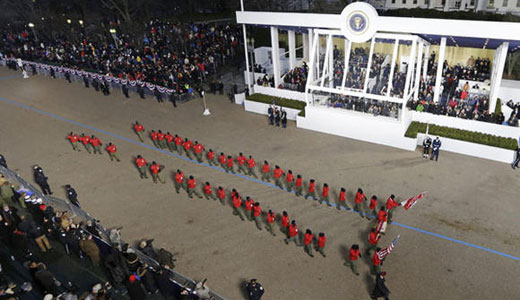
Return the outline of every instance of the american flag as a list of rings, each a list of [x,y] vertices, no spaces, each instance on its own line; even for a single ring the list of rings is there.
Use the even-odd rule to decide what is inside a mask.
[[[401,205],[407,210],[416,204],[417,200],[419,200],[423,198],[426,193],[426,191],[415,196],[410,198],[406,201],[401,202]]]
[[[380,260],[384,259],[387,255],[391,253],[394,248],[400,237],[400,235],[398,235],[392,242],[389,246],[383,249],[382,249],[378,252],[377,253],[378,257]]]

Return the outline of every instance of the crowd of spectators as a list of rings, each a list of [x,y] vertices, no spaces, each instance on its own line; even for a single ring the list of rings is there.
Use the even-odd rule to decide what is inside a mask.
[[[299,91],[304,92],[306,84],[308,73],[308,67],[305,61],[301,67],[297,67],[289,71],[283,76],[284,88]]]
[[[73,218],[68,211],[57,211],[50,205],[46,205],[36,193],[16,181],[10,180],[2,174],[0,178],[0,200],[2,208],[0,215],[0,241],[2,256],[1,262],[3,266],[0,270],[0,299],[63,299],[107,300],[113,298],[119,299],[123,295],[127,295],[132,300],[142,300],[153,294],[160,294],[166,299],[198,299],[198,297],[187,289],[171,282],[169,270],[175,268],[175,260],[172,254],[165,249],[155,250],[151,240],[141,240],[136,249],[149,257],[142,256],[127,244],[123,243],[120,236],[121,227],[106,232],[94,219],[86,221]],[[62,255],[72,261],[68,265],[74,265],[76,261],[81,265],[87,264],[93,273],[100,274],[103,280],[87,290],[78,288],[87,281],[84,275],[80,282],[70,282],[65,269],[57,273],[48,268]],[[6,269],[12,269],[13,265],[19,265],[29,275],[24,278],[20,271],[7,273]],[[189,287],[196,290],[209,296],[209,290],[203,284],[198,287]],[[159,264],[152,266],[149,258],[154,260]]]
[[[6,32],[0,41],[0,53],[9,57],[13,57],[71,68],[97,72],[101,74],[119,77],[123,79],[144,81],[172,89],[179,94],[185,93],[190,87],[199,84],[208,75],[216,72],[218,66],[224,64],[236,55],[241,36],[239,27],[235,25],[197,24],[190,23],[182,24],[161,21],[155,18],[144,26],[144,36],[133,37],[123,34],[119,34],[113,40],[105,36],[97,35],[88,35],[82,32],[77,33],[74,38],[67,38],[63,35],[52,39],[38,38],[29,32]]]
[[[334,95],[328,99],[326,105],[330,107],[346,109],[365,113],[374,115],[375,116],[384,116],[392,118],[398,118],[399,114],[399,104],[385,101],[380,101],[351,96],[338,95]]]

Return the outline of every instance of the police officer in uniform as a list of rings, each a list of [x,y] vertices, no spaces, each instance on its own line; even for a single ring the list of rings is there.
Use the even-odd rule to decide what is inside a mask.
[[[65,186],[66,190],[67,197],[70,202],[78,207],[80,207],[79,201],[77,199],[77,194],[74,188],[70,187],[72,186],[68,184]]]
[[[427,136],[423,141],[423,158],[427,158],[426,159],[429,157],[429,153],[432,142],[431,138]]]
[[[287,112],[284,110],[283,109],[281,115],[281,119],[282,127],[285,128],[286,128],[287,124]]]
[[[83,77],[83,81],[86,88],[89,88],[90,87],[88,77],[89,76],[85,75]]]
[[[520,146],[519,146],[516,151],[516,158],[511,165],[511,166],[513,170],[518,167],[518,165],[520,161]],[[0,165],[4,165],[2,163],[2,159],[5,163],[5,159],[4,161],[3,158],[0,154]]]
[[[141,99],[145,99],[144,92],[144,90],[142,86],[138,83],[137,86],[137,91]]]
[[[128,88],[126,84],[122,84],[121,88],[123,93],[126,98],[129,98],[129,93]]]
[[[432,148],[432,154],[430,159],[433,160],[433,159],[435,155],[435,161],[438,161],[439,151],[441,146],[441,142],[439,138],[440,137],[435,137],[437,138],[433,141]]]
[[[34,169],[34,178],[35,182],[39,185],[44,195],[48,195],[46,194],[52,195],[52,192],[49,185],[47,181],[48,179],[43,172],[42,168],[37,165],[35,165],[33,169]]]
[[[260,300],[264,293],[265,292],[261,284],[257,283],[257,280],[255,279],[251,279],[249,283],[247,283],[246,288],[247,288],[249,300]]]
[[[269,121],[269,125],[274,125],[274,110],[272,106],[271,105],[268,109]]]
[[[71,83],[71,77],[69,72],[65,72],[65,77],[68,82]]]
[[[100,88],[99,87],[99,82],[95,79],[92,80],[92,85],[97,93],[98,91],[99,93]]]

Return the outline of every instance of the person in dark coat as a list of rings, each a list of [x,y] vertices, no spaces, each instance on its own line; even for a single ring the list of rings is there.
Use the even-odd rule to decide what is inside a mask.
[[[157,88],[154,91],[154,96],[155,96],[158,103],[164,102],[162,98],[162,93],[159,92]]]
[[[87,88],[91,87],[90,86],[89,82],[88,77],[89,76],[85,75],[83,77],[84,86]]]
[[[136,274],[137,272],[138,277],[140,277],[143,284],[146,290],[149,294],[154,294],[158,292],[158,290],[152,271],[145,262],[138,268]]]
[[[136,275],[130,275],[126,285],[128,292],[128,296],[129,296],[131,300],[143,300],[147,298],[146,292],[142,286],[140,281]]]
[[[34,169],[34,178],[35,182],[39,185],[42,191],[45,195],[50,194],[48,195],[52,195],[52,192],[49,185],[48,184],[47,179],[48,181],[48,177],[46,177],[41,167],[40,167],[36,165],[33,169]]]
[[[157,259],[157,254],[156,254],[152,244],[153,240],[154,239],[149,239],[151,240],[142,240],[139,245],[138,249],[143,253],[151,258],[155,260]]]
[[[72,186],[68,184],[64,187],[66,188],[66,192],[68,200],[73,204],[78,207],[80,207],[79,201],[77,199],[77,194],[74,188],[70,187]]]
[[[97,93],[100,89],[99,88],[99,82],[95,79],[92,80],[92,85]]]
[[[275,109],[275,122],[277,127],[281,126],[280,125],[281,117],[280,111],[279,109]]]
[[[176,259],[173,258],[173,254],[167,250],[163,248],[161,248],[158,253],[157,258],[157,260],[161,267],[163,267],[167,269],[172,269],[175,267],[175,263]]]
[[[126,98],[129,98],[129,92],[128,88],[126,84],[122,84],[121,87],[123,93]]]
[[[274,125],[274,110],[272,106],[271,105],[268,109],[269,123],[269,125]]]
[[[137,87],[137,91],[141,99],[145,99],[145,94],[144,96],[145,92],[144,89],[138,82]]]
[[[373,299],[377,299],[383,296],[385,300],[389,300],[388,296],[390,293],[389,289],[387,288],[385,284],[385,280],[386,272],[382,272],[377,275],[376,280],[376,284],[372,293],[371,298]]]
[[[125,268],[124,264],[122,263],[121,258],[119,253],[117,249],[112,249],[112,251],[103,257],[103,264],[108,271],[110,275],[111,281],[116,288],[119,289],[124,285],[125,279],[129,276],[129,272]]]
[[[283,109],[281,115],[281,119],[282,127],[285,128],[286,128],[287,124],[287,112],[284,110]]]
[[[3,166],[4,168],[8,168],[7,165],[5,158],[1,153],[0,155],[0,166]]]
[[[168,271],[161,267],[155,275],[155,280],[158,288],[162,296],[167,300],[173,300],[174,298],[175,290],[169,276]]]
[[[169,97],[169,101],[172,102],[174,107],[177,107],[176,102],[177,95],[173,92],[167,97]]]
[[[257,280],[255,279],[251,279],[249,283],[247,284],[247,288],[249,300],[260,300],[264,293],[265,292],[261,284],[257,283]]]

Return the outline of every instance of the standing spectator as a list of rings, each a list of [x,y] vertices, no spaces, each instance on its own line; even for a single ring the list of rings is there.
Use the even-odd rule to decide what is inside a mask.
[[[269,121],[269,125],[274,125],[274,110],[272,104],[270,107],[269,105],[268,111]]]
[[[207,279],[205,279],[202,281],[197,283],[195,288],[195,292],[199,297],[201,299],[206,300],[210,299],[210,291],[206,284]]]
[[[73,204],[78,207],[80,207],[79,201],[77,199],[77,194],[74,188],[72,188],[70,184],[67,184],[65,187],[68,200]]]
[[[277,127],[281,126],[280,125],[281,117],[280,111],[279,109],[275,109],[275,122]]]
[[[386,286],[385,281],[386,272],[382,272],[378,274],[377,274],[375,287],[371,295],[371,299],[376,299],[382,297],[386,300],[390,299],[389,298],[390,291],[389,290]]]
[[[147,298],[146,293],[141,284],[140,280],[137,276],[132,274],[133,275],[130,275],[126,285],[128,292],[128,296],[129,296],[131,300],[142,300]]]
[[[285,128],[286,128],[287,124],[287,112],[284,110],[283,109],[281,115],[281,119],[282,127]]]
[[[0,166],[1,166],[7,169],[8,168],[7,165],[5,158],[1,153],[0,155]]]
[[[432,152],[431,160],[433,160],[434,155],[435,157],[435,161],[438,161],[438,158],[441,145],[441,141],[440,141],[439,137],[435,137],[437,138],[433,141],[432,147],[433,151]]]
[[[35,182],[39,185],[44,195],[48,195],[47,194],[51,195],[53,194],[47,181],[48,179],[43,172],[42,168],[37,165],[35,165],[33,169],[34,169],[34,178]]]
[[[91,261],[94,266],[99,266],[100,259],[99,252],[100,254],[99,248],[93,239],[93,236],[94,235],[90,234],[86,236],[83,236],[81,240],[79,241],[79,245],[82,251],[89,257]]]
[[[520,144],[517,148],[516,153],[516,157],[512,164],[511,165],[511,166],[514,171],[516,167],[517,168],[520,161]]]
[[[426,158],[426,160],[429,156],[430,149],[432,142],[431,138],[428,136],[427,135],[423,141],[423,158]]]
[[[257,283],[257,280],[255,279],[251,279],[249,283],[247,283],[246,288],[247,288],[249,300],[261,300],[262,297],[265,291],[264,290],[261,284]]]

